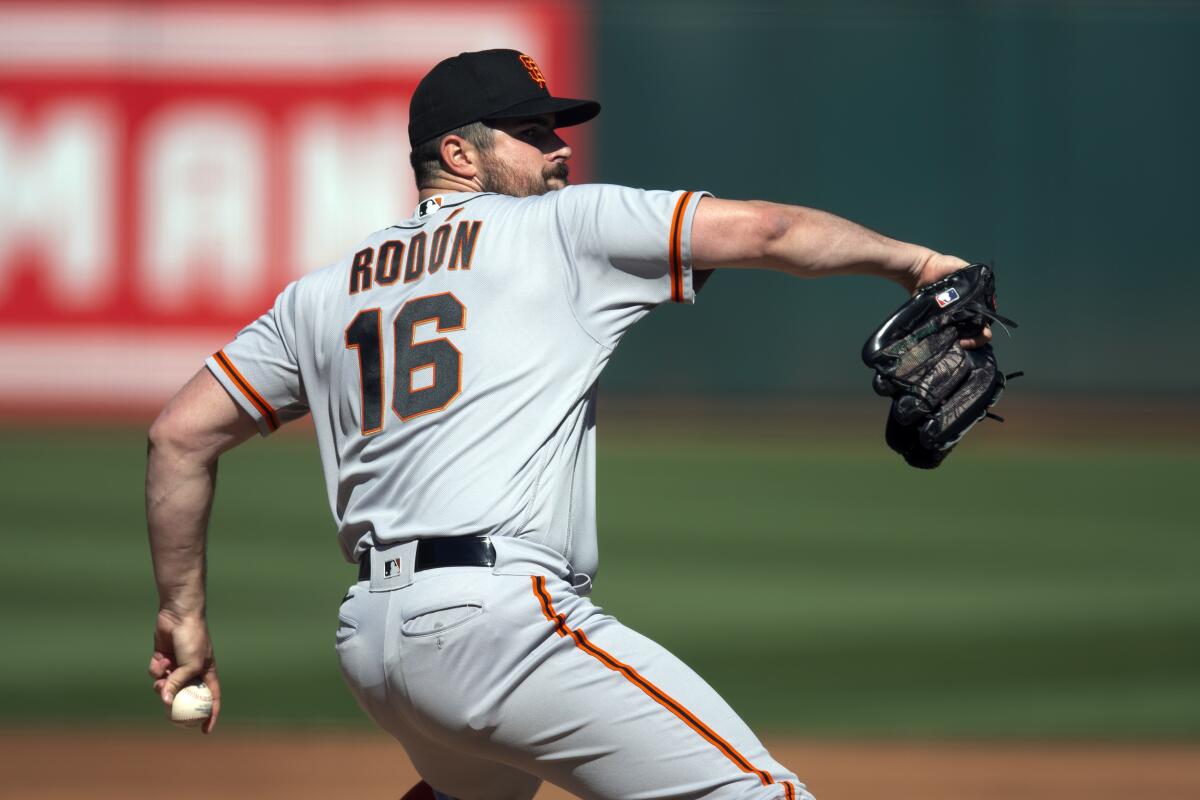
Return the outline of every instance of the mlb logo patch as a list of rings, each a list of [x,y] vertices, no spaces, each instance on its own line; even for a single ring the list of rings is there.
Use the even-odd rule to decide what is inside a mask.
[[[936,295],[935,299],[939,307],[943,308],[955,302],[959,299],[959,295],[956,289],[950,288]]]
[[[442,206],[443,200],[442,196],[436,195],[421,202],[418,211],[418,217],[424,217],[437,211]]]

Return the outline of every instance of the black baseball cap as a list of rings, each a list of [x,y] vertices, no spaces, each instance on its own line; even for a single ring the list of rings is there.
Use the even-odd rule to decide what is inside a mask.
[[[515,50],[494,49],[463,53],[440,62],[420,81],[413,94],[410,105],[409,132],[410,144],[415,147],[449,131],[474,122],[487,122],[549,114],[553,114],[555,128],[576,125],[594,118],[600,111],[600,104],[594,101],[550,96],[545,77],[532,58]]]

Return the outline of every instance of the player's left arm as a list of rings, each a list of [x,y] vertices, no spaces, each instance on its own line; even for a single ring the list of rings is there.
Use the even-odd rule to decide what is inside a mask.
[[[918,245],[895,240],[835,215],[815,209],[760,201],[736,201],[704,197],[699,201],[691,230],[691,249],[693,266],[698,269],[725,268],[761,268],[777,270],[801,277],[847,274],[873,275],[892,280],[911,292],[967,265],[965,260]],[[964,342],[969,346],[978,346],[991,337],[987,329],[981,338]]]
[[[202,731],[212,732],[220,707],[220,690],[206,618],[205,557],[207,527],[213,500],[219,455],[259,432],[255,422],[241,410],[207,368],[202,368],[167,404],[150,428],[146,480],[146,511],[151,553],[160,602],[154,634],[154,651],[148,668],[157,692],[168,707],[179,688],[189,680],[201,678],[214,693],[213,710]]]

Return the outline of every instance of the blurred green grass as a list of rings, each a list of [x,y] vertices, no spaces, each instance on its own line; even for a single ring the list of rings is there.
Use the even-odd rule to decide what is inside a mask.
[[[601,568],[594,599],[629,624],[664,644],[699,671],[756,727],[814,735],[1150,738],[1200,738],[1200,553],[1191,501],[1200,449],[1145,445],[964,447],[945,468],[929,473],[907,469],[876,441],[789,432],[744,438],[723,430],[653,432],[617,427],[600,435]],[[6,636],[0,667],[0,724],[83,721],[157,722],[157,706],[144,676],[156,603],[141,511],[145,445],[141,431],[84,428],[34,432],[0,428],[4,558],[0,562],[0,625]],[[314,445],[307,436],[282,435],[242,447],[223,459],[210,543],[210,612],[226,697],[227,725],[368,724],[342,684],[333,649],[336,606],[354,572],[338,555]]]

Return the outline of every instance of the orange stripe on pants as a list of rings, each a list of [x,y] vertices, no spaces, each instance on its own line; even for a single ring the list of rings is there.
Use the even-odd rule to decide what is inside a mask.
[[[756,768],[728,742],[713,731],[691,712],[633,669],[591,642],[583,632],[569,627],[562,615],[555,612],[550,595],[546,588],[545,576],[532,576],[533,591],[547,620],[554,624],[556,633],[561,637],[570,636],[578,648],[602,663],[608,668],[622,675],[655,701],[673,714],[720,751],[743,772],[756,775],[764,786],[775,782],[770,773]],[[794,800],[791,787],[785,782],[784,788],[789,800]]]

